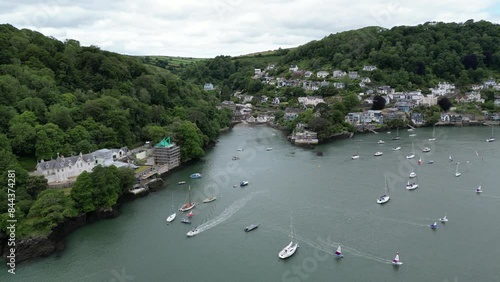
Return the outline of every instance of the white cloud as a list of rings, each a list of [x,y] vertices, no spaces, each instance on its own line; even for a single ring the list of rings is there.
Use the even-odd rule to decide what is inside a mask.
[[[499,22],[500,15],[496,9],[489,9],[497,4],[495,0],[476,1],[472,6],[469,0],[449,0],[393,1],[311,0],[305,1],[263,0],[245,1],[241,0],[173,1],[146,0],[142,1],[123,0],[110,3],[94,0],[80,1],[58,0],[41,1],[24,1],[20,4],[6,1],[0,4],[0,17],[6,22],[20,28],[30,28],[61,40],[72,39],[80,41],[82,45],[97,45],[104,49],[124,54],[142,54],[202,57],[211,57],[222,54],[227,55],[236,55],[273,49],[298,46],[312,40],[320,39],[332,33],[369,26],[380,26],[388,28],[398,25],[415,25],[430,21],[463,22],[469,19]]]

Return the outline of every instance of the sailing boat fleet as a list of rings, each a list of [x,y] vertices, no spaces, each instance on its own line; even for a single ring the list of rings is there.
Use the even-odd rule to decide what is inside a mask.
[[[294,229],[292,216],[291,215],[290,224],[290,242],[278,253],[278,257],[282,259],[287,259],[295,254],[299,246]],[[385,193],[375,201],[379,204],[386,204],[390,199],[388,188],[387,175],[384,175],[385,181]],[[192,210],[197,204],[191,200],[191,189],[189,186],[188,191],[188,201],[178,210],[182,212]],[[416,182],[410,183],[409,179],[406,186],[406,190],[413,190],[419,187],[417,178]],[[399,266],[403,264],[400,260],[399,253],[398,251],[391,263],[395,266]],[[340,243],[338,246],[334,254],[335,258],[344,258]],[[186,233],[187,237],[191,237],[200,233],[200,229],[197,227]],[[176,213],[172,211],[173,213],[167,217],[166,222],[172,222],[176,217]],[[414,144],[412,141],[412,152],[405,158],[410,159],[415,158]],[[448,222],[447,214],[445,213],[443,217],[437,220],[443,224]],[[439,227],[437,221],[427,226],[432,229],[436,229]],[[359,148],[351,157],[354,160],[359,158]],[[460,163],[457,161],[455,175],[457,177],[461,175],[458,169]],[[494,137],[493,126],[492,128],[492,137],[487,139],[487,142],[491,142],[495,141]],[[209,197],[202,202],[207,203],[215,200],[215,197]],[[244,230],[247,232],[256,228],[257,228],[258,224],[254,225]],[[475,189],[475,193],[482,193],[481,185]],[[435,141],[435,129],[434,127],[432,137],[428,141]],[[409,178],[415,178],[416,174],[414,171],[410,173]],[[392,139],[394,140],[399,140],[399,130],[397,136]],[[194,215],[192,211],[186,216],[190,217]],[[393,150],[398,150],[402,147],[394,147]],[[374,155],[382,155],[382,152],[379,152]],[[382,144],[384,143],[381,139],[378,144]],[[426,149],[422,150],[425,152],[431,151]],[[173,194],[172,196],[172,209],[173,207]],[[420,165],[422,161],[420,158],[419,163]],[[452,161],[451,155],[449,160]],[[188,223],[183,220],[183,222]]]

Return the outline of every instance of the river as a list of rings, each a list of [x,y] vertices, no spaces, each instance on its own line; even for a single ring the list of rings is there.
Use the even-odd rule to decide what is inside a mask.
[[[166,188],[122,206],[119,217],[89,224],[73,232],[66,240],[66,249],[60,254],[21,264],[16,269],[16,275],[9,274],[5,265],[0,268],[0,281],[107,281],[111,282],[142,281],[357,281],[500,281],[500,244],[496,243],[499,237],[500,188],[498,184],[500,161],[500,142],[484,142],[491,135],[488,127],[436,127],[436,141],[429,142],[433,128],[416,129],[414,133],[400,130],[401,141],[391,140],[395,133],[357,135],[352,139],[340,140],[308,149],[291,146],[280,132],[271,128],[240,125],[223,135],[202,161],[173,173],[165,178]],[[176,210],[186,201],[189,185],[197,203],[191,225],[180,223],[181,214],[168,226],[164,220],[171,212],[172,196]],[[289,243],[291,217],[300,246],[295,255],[286,260],[278,259],[278,252]],[[417,172],[418,190],[406,191],[405,185],[411,171]],[[387,175],[390,201],[382,206],[375,201],[383,192]],[[450,221],[433,231],[428,226],[446,213]],[[335,259],[333,255],[339,242],[343,247],[344,259]],[[185,234],[195,226],[200,226],[201,233],[190,238]],[[400,252],[401,266],[396,268],[390,264],[396,253]],[[253,223],[261,224],[256,230],[246,233],[243,228]],[[413,141],[417,157],[409,160],[405,157],[411,150]],[[216,202],[201,204],[203,198],[217,196]],[[202,179],[188,179],[194,171],[203,174]],[[484,193],[477,194],[473,191],[480,184]],[[237,184],[248,179],[249,185],[242,188]],[[403,148],[399,151],[391,151],[395,143]],[[432,150],[428,153],[421,153],[424,145]],[[377,150],[385,153],[380,157],[372,156]],[[351,155],[358,152],[359,160],[351,160]],[[458,162],[459,177],[454,177]],[[376,144],[379,139],[385,140],[386,144]],[[186,181],[186,185],[176,185],[180,181]],[[422,165],[416,164],[421,157]]]

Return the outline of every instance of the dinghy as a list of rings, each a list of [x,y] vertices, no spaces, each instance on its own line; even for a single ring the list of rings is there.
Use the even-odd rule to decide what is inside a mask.
[[[440,221],[440,222],[444,223],[448,222],[447,216],[445,213],[444,217],[439,219]]]
[[[400,260],[399,256],[399,252],[398,251],[395,257],[392,261],[392,265],[397,266],[399,266],[403,264]]]
[[[341,251],[341,245],[339,244],[337,249],[335,253],[336,258],[342,258],[344,257]]]
[[[434,223],[430,225],[431,229],[437,229],[438,227],[437,222],[434,222]]]

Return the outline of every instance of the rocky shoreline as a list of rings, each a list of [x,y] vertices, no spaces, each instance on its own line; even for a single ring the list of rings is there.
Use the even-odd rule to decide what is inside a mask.
[[[79,215],[76,217],[67,219],[52,230],[52,232],[47,236],[24,239],[16,241],[15,251],[16,257],[16,264],[22,263],[32,259],[49,256],[54,253],[60,252],[64,250],[64,240],[69,234],[83,225],[103,219],[113,218],[118,216],[118,205],[111,209]],[[5,259],[9,254],[8,252],[9,248],[7,245],[7,238],[0,238],[0,251]]]

